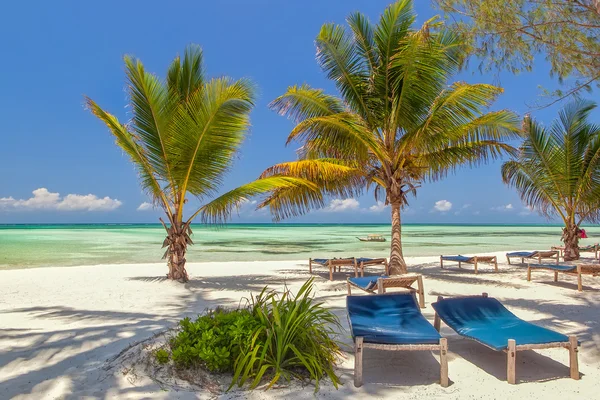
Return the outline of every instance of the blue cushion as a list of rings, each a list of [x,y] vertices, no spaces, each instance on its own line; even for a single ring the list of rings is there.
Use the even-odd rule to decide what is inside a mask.
[[[374,259],[372,258],[365,258],[361,257],[356,259],[357,263],[366,262],[371,261]]]
[[[378,278],[388,278],[388,276],[382,276],[359,277],[348,278],[348,281],[355,286],[366,291],[369,291],[376,287]]]
[[[515,252],[507,253],[508,258],[509,257],[521,257],[526,258],[531,257],[538,253],[537,251],[531,252],[517,251],[519,252]]]
[[[326,265],[328,263],[329,259],[312,259],[312,262],[323,265]]]
[[[530,266],[531,268],[548,269],[565,272],[573,271],[576,270],[577,266],[567,265],[562,265],[542,264],[531,264]]]
[[[361,335],[366,343],[391,344],[438,344],[441,336],[423,316],[413,294],[400,293],[387,294],[364,296],[347,296],[347,309],[353,338]]]
[[[508,346],[508,339],[514,339],[517,345],[550,343],[557,342],[567,342],[569,337],[556,332],[530,323],[520,319],[510,312],[497,299],[479,296],[473,297],[444,299],[432,304],[439,317],[449,326],[460,335],[481,343],[497,351],[505,350]]]
[[[472,260],[472,257],[468,257],[460,255],[455,255],[457,256],[442,256],[442,260],[452,261],[461,262],[467,262]]]

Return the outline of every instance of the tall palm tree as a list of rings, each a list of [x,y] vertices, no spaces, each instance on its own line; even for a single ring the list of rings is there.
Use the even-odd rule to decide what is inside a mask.
[[[484,112],[503,90],[493,85],[458,82],[448,85],[449,78],[457,72],[464,55],[464,48],[459,37],[435,18],[426,21],[420,29],[413,28],[415,20],[412,1],[402,0],[388,6],[374,27],[362,13],[351,14],[347,19],[351,34],[341,25],[324,24],[316,38],[317,60],[322,69],[338,88],[340,98],[306,85],[288,87],[287,92],[272,102],[272,108],[298,123],[289,134],[288,141],[298,140],[301,144],[299,160],[276,165],[266,170],[261,177],[289,176],[305,178],[317,184],[319,192],[307,191],[300,187],[275,189],[260,206],[269,206],[277,219],[303,213],[312,208],[324,206],[327,196],[345,197],[356,195],[373,187],[376,200],[382,198],[391,208],[392,234],[390,260],[391,273],[406,273],[401,242],[401,209],[408,204],[408,198],[424,181],[440,179],[460,165],[475,165],[515,150],[503,140],[519,136],[517,115],[505,110]]]
[[[200,207],[184,219],[184,208],[190,194],[204,202],[215,194],[223,182],[224,175],[230,169],[233,159],[243,140],[249,124],[249,115],[254,99],[254,88],[250,82],[244,79],[236,80],[226,77],[209,79],[205,76],[201,49],[193,44],[186,49],[183,59],[176,57],[168,69],[166,82],[147,72],[140,61],[127,55],[124,60],[127,78],[127,88],[132,117],[125,125],[86,96],[86,103],[91,112],[105,123],[116,139],[116,143],[129,157],[137,169],[142,187],[151,197],[156,205],[164,209],[168,222],[160,220],[168,234],[162,246],[167,248],[163,258],[167,259],[169,270],[167,278],[188,281],[188,275],[185,267],[187,246],[192,244],[190,224],[198,214],[207,222],[221,222],[228,218],[232,210],[248,197],[278,188],[302,187],[307,190],[316,185],[299,179],[284,177],[275,177],[254,181],[225,193]]]
[[[524,202],[534,210],[549,218],[559,216],[564,223],[563,234],[565,260],[574,260],[579,258],[578,244],[580,225],[583,221],[596,222],[600,220],[600,126],[589,121],[589,115],[596,106],[593,102],[580,100],[568,104],[559,112],[559,116],[549,127],[545,127],[527,116],[524,120],[525,139],[516,158],[503,164],[502,175],[505,183],[516,188]]]

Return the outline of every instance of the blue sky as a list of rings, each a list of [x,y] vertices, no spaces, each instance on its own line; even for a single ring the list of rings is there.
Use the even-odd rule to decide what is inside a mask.
[[[305,83],[336,93],[334,88],[317,66],[313,40],[324,22],[343,23],[348,13],[359,10],[375,21],[390,1],[321,0],[290,1],[233,1],[180,1],[175,8],[158,1],[48,2],[3,2],[0,6],[3,61],[0,65],[0,116],[3,123],[0,129],[0,223],[61,222],[156,222],[160,212],[151,210],[138,211],[138,206],[149,199],[140,190],[134,170],[103,125],[83,108],[83,95],[88,95],[123,120],[126,116],[122,55],[132,54],[140,58],[148,70],[163,76],[169,62],[191,42],[202,45],[208,74],[251,78],[259,88],[259,100],[252,114],[252,128],[223,190],[227,190],[257,177],[263,169],[275,163],[293,159],[295,146],[284,147],[285,139],[292,126],[291,122],[269,110],[266,105],[290,85]],[[404,222],[457,222],[538,223],[546,220],[526,212],[516,193],[503,185],[500,176],[501,161],[474,169],[464,168],[441,182],[425,183],[405,214]],[[534,72],[517,76],[503,74],[499,77],[472,71],[463,72],[456,80],[499,84],[506,89],[494,108],[509,108],[523,115],[539,94],[538,86],[553,87],[545,62],[540,59]],[[334,199],[330,207],[289,222],[389,222],[389,210],[376,206],[372,193],[356,199]],[[250,203],[243,207],[233,222],[269,222],[270,218],[266,212],[255,212]],[[428,1],[415,1],[421,23],[436,13]],[[557,106],[532,113],[540,121],[550,122],[556,114]],[[2,203],[18,203],[20,207],[2,207]],[[589,97],[599,102],[600,97],[595,93]]]

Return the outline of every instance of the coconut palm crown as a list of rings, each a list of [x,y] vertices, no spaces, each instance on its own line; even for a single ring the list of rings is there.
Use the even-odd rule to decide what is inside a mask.
[[[585,221],[592,222],[600,221],[599,201],[600,197],[600,125],[589,122],[589,115],[596,106],[593,102],[578,100],[567,105],[559,112],[559,116],[548,128],[527,117],[523,121],[525,139],[515,159],[503,163],[502,174],[504,182],[518,191],[523,201],[532,209],[549,218],[559,217],[564,224],[563,235],[565,260],[574,260],[579,258],[578,240],[581,223]]]
[[[288,177],[273,177],[252,182],[227,192],[211,200],[223,183],[223,179],[243,141],[249,124],[249,114],[253,106],[255,89],[248,80],[223,77],[209,79],[205,75],[201,48],[193,45],[186,49],[183,59],[176,57],[168,68],[166,82],[146,71],[141,61],[127,55],[124,60],[127,79],[127,91],[130,103],[131,120],[124,124],[86,97],[87,108],[107,126],[116,139],[116,144],[128,155],[138,172],[142,188],[165,213],[167,222],[160,219],[168,234],[162,246],[167,248],[164,257],[168,260],[169,278],[187,282],[188,276],[185,266],[187,246],[191,244],[191,223],[198,214],[207,222],[222,222],[228,218],[232,210],[248,197],[279,188],[303,187],[306,191],[315,184]],[[203,205],[186,216],[183,211],[190,195],[196,197]]]
[[[391,206],[392,234],[390,260],[391,274],[406,273],[401,242],[401,210],[423,182],[440,179],[460,165],[476,165],[515,150],[504,141],[518,136],[520,129],[517,116],[508,110],[486,111],[503,89],[487,84],[449,83],[449,79],[457,72],[466,51],[458,35],[446,29],[437,18],[426,21],[421,28],[416,29],[412,1],[402,0],[389,5],[375,26],[362,13],[351,14],[347,19],[350,32],[340,25],[324,24],[316,39],[317,61],[339,92],[339,98],[305,84],[291,87],[271,104],[272,109],[292,119],[296,124],[286,142],[299,141],[298,160],[278,164],[264,171],[262,177],[298,177],[314,182],[320,190],[314,191],[301,187],[277,188],[260,205],[270,208],[276,219],[304,213],[313,208],[324,207],[327,197],[351,197],[371,188],[376,198]]]

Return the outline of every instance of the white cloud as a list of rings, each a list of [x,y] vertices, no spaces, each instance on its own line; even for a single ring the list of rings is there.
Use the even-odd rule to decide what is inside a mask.
[[[462,207],[462,209],[466,209],[472,206],[471,205],[471,204],[464,204]]]
[[[480,211],[477,211],[473,212],[473,215],[479,215],[480,213]]]
[[[529,206],[526,206],[520,213],[519,211],[519,215],[523,216],[527,216],[532,214],[534,211],[533,207]]]
[[[369,208],[369,211],[373,212],[378,213],[382,212],[389,207],[389,205],[385,205],[385,203],[381,201],[377,201],[377,203]]]
[[[40,188],[33,191],[33,197],[26,199],[15,199],[12,197],[0,198],[0,210],[48,210],[71,211],[108,211],[113,210],[121,206],[122,202],[116,199],[112,199],[108,197],[100,198],[92,194],[85,195],[69,194],[62,198],[59,193],[54,193],[50,192],[45,188]]]
[[[450,201],[444,200],[440,200],[435,203],[435,204],[432,210],[432,211],[445,212],[449,211],[452,207],[452,203]]]
[[[328,212],[341,212],[354,210],[358,210],[360,205],[359,201],[353,198],[349,198],[345,199],[333,199],[328,206],[323,209],[323,211]]]
[[[514,209],[513,205],[509,203],[509,204],[491,208],[492,211],[505,212],[509,212],[514,210]]]
[[[140,205],[137,209],[137,211],[146,211],[151,210],[154,208],[152,203],[146,202],[144,202],[140,204]]]

